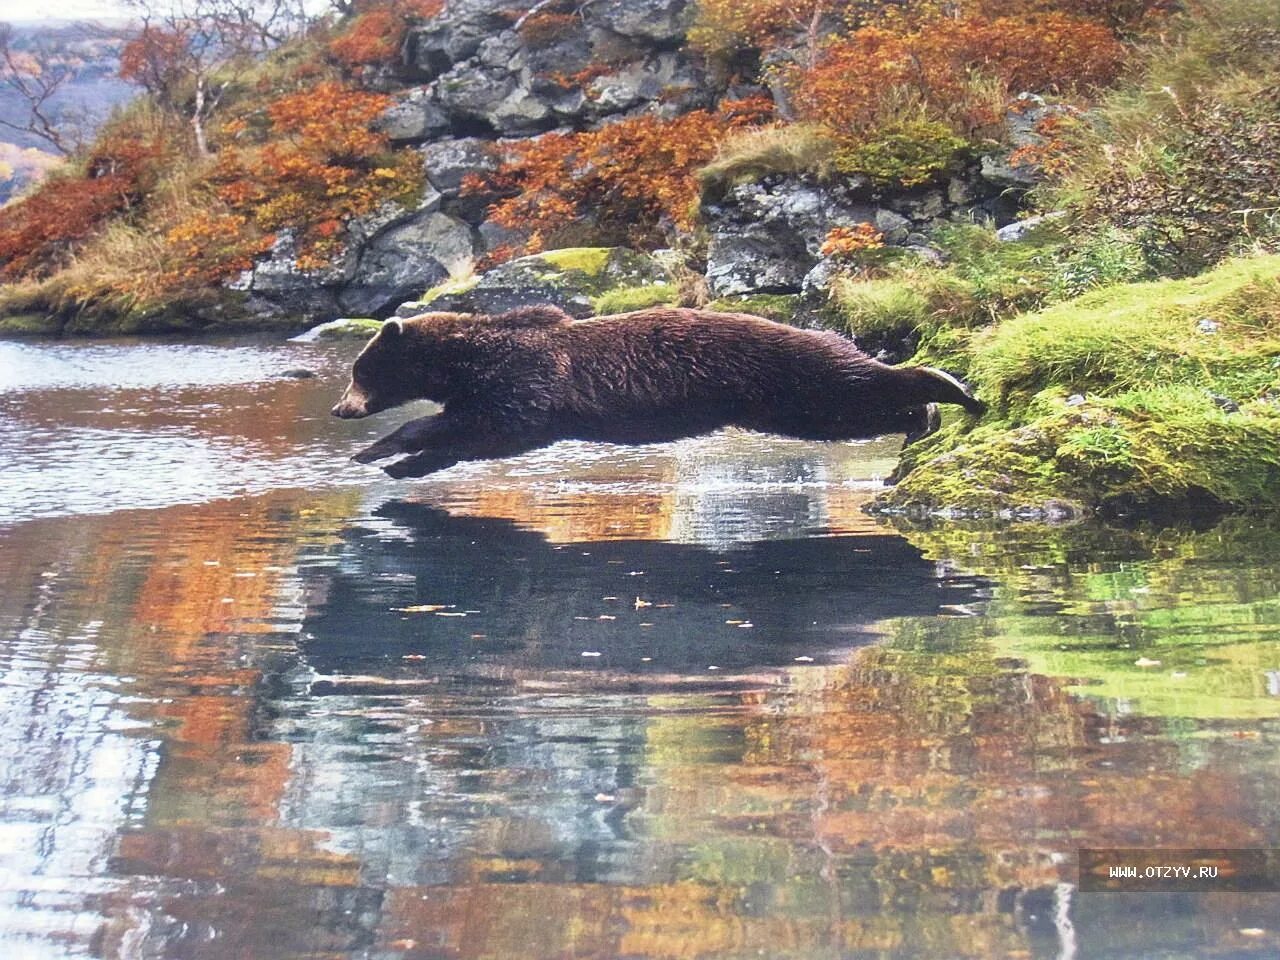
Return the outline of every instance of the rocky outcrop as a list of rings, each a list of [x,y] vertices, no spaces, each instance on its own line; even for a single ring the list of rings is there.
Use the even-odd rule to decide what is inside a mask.
[[[291,235],[282,233],[270,254],[230,285],[253,315],[286,314],[319,321],[344,313],[385,317],[403,301],[420,304],[425,290],[437,288],[434,308],[495,311],[534,302],[552,302],[579,316],[589,311],[598,288],[551,279],[544,257],[509,262],[460,287],[448,278],[469,275],[475,258],[521,245],[527,238],[520,230],[485,220],[493,196],[467,186],[466,177],[495,172],[509,143],[548,132],[589,129],[644,111],[672,115],[712,105],[728,92],[685,47],[685,31],[692,14],[691,0],[597,0],[571,8],[530,3],[523,10],[506,0],[451,0],[441,14],[410,29],[397,64],[372,78],[392,92],[394,101],[379,123],[394,144],[420,149],[425,192],[413,208],[386,207],[348,225],[348,249],[324,272],[299,269]],[[872,224],[887,244],[914,248],[922,257],[936,257],[926,234],[953,218],[1013,222],[1021,194],[1039,179],[1036,170],[1011,156],[1014,150],[1043,143],[1042,122],[1061,109],[1024,95],[1007,114],[1007,149],[969,158],[964,166],[928,185],[891,191],[855,175],[819,180],[793,175],[768,176],[706,199],[702,212],[709,240],[705,280],[717,298],[802,293],[821,297],[833,269],[820,252],[832,228]]]
[[[515,259],[469,280],[443,284],[419,300],[404,303],[397,311],[397,315],[410,316],[429,311],[449,311],[494,314],[524,306],[539,304],[552,304],[577,317],[592,316],[600,298],[611,291],[664,284],[668,281],[667,272],[651,257],[621,248],[570,248]]]

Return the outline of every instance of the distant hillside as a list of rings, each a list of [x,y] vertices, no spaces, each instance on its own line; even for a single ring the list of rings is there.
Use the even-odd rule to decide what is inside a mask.
[[[51,115],[79,128],[89,140],[114,107],[136,96],[138,90],[119,78],[119,54],[124,41],[102,28],[51,20],[12,24],[11,47],[18,55],[41,55],[72,70],[69,80],[49,99],[48,106]],[[59,156],[44,139],[20,129],[27,124],[29,104],[15,89],[0,82],[0,165],[0,173],[9,168],[9,177],[0,180],[0,203],[4,202],[34,179],[38,179]]]

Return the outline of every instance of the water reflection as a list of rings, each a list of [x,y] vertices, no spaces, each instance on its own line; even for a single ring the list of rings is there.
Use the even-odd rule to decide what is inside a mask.
[[[857,512],[892,446],[820,447],[729,437],[669,448],[624,451],[574,446],[405,486],[345,481],[340,454],[361,441],[305,419],[330,399],[325,369],[317,382],[175,388],[158,407],[103,387],[29,387],[4,397],[11,447],[38,462],[90,460],[71,432],[61,450],[41,437],[63,419],[126,442],[129,428],[154,436],[169,428],[198,446],[254,436],[269,493],[181,489],[197,503],[118,511],[95,476],[75,491],[42,491],[22,463],[0,551],[0,957],[722,958],[1275,956],[1280,950],[1276,896],[1081,896],[1074,889],[1074,852],[1080,845],[1280,846],[1280,701],[1269,678],[1280,669],[1280,534],[1273,521],[1228,521],[1207,530],[908,530],[904,540]]]

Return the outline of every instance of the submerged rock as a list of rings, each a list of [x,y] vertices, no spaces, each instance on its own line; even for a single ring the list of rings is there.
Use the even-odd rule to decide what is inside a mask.
[[[289,342],[304,343],[351,339],[368,339],[380,329],[382,321],[370,318],[341,318],[312,327],[303,333],[291,338]],[[281,376],[289,376],[293,371],[287,371]],[[302,371],[305,375],[315,376],[308,371]]]

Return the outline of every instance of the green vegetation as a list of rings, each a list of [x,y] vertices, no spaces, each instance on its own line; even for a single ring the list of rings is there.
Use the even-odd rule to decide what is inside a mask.
[[[755,294],[751,295],[726,297],[707,303],[706,309],[716,311],[746,313],[781,322],[793,322],[800,305],[800,296],[790,294]]]
[[[674,284],[666,283],[654,283],[647,285],[617,288],[593,298],[593,311],[598,315],[606,315],[633,311],[655,306],[676,304],[679,292]]]
[[[923,117],[890,122],[880,129],[874,138],[843,147],[835,153],[835,168],[844,173],[866,175],[879,184],[909,187],[931,182],[955,166],[970,144],[966,140],[956,135],[948,125]]]
[[[940,524],[903,533],[932,559],[948,559],[1000,583],[987,615],[974,624],[999,656],[1018,658],[1034,674],[1070,678],[1075,692],[1115,710],[1120,701],[1133,713],[1171,718],[1255,718],[1280,716],[1280,700],[1266,694],[1267,674],[1280,660],[1280,605],[1275,596],[1280,573],[1280,529],[1275,515],[1261,518],[1228,517],[1207,530],[1163,527],[1115,528],[1092,523],[1050,527],[1030,524],[987,531],[969,524]],[[1052,603],[1054,615],[1045,616],[1046,599]]]
[[[1089,238],[1106,229],[1127,239],[1155,272],[1174,276],[1194,274],[1226,256],[1256,248],[1275,249],[1280,232],[1280,8],[1269,0],[1208,0],[1170,23],[1170,29],[1144,51],[1144,69],[1130,82],[1109,93],[1091,115],[1057,132],[1063,152],[1053,165],[1060,175],[1039,192],[1042,205],[1071,209],[1076,215],[1074,233]]]
[[[704,200],[714,200],[725,195],[733,186],[757,181],[768,175],[811,175],[823,180],[832,173],[836,143],[815,124],[795,123],[745,130],[729,136],[720,146],[714,159],[698,172]]]
[[[1058,499],[1086,509],[1121,510],[1195,506],[1249,507],[1280,502],[1280,255],[1234,260],[1200,277],[1112,287],[975,332],[948,360],[962,359],[966,377],[992,408],[978,425],[958,421],[905,451],[901,482],[881,499],[884,506],[920,509],[954,508],[987,513],[1042,507]],[[927,342],[918,359],[932,360]]]

